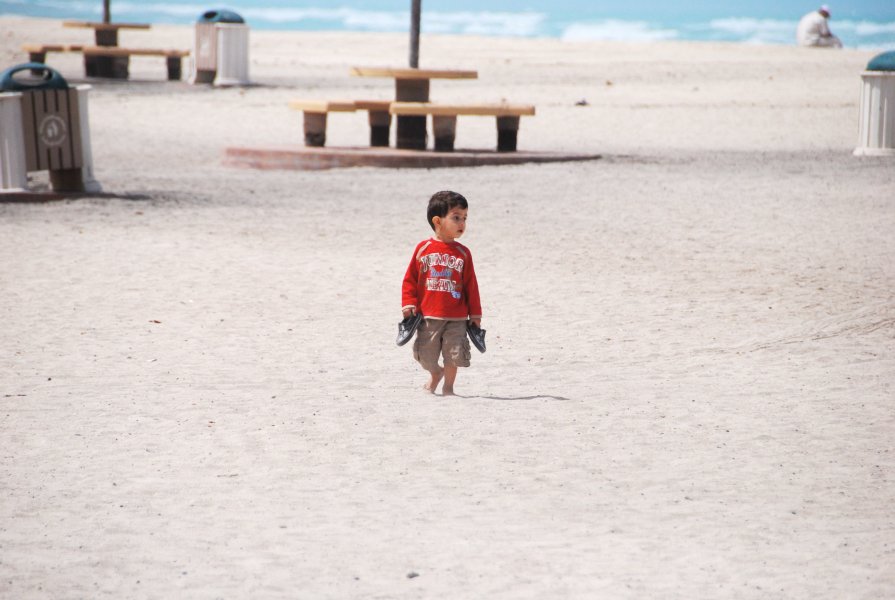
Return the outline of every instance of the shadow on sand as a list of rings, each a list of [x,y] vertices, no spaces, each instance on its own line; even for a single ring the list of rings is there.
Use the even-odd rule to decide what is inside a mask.
[[[520,401],[541,399],[559,401],[570,401],[569,398],[558,396],[537,394],[539,395],[523,396],[511,396],[507,397],[495,396],[471,396],[457,395],[454,397],[465,399],[480,399],[504,401]]]

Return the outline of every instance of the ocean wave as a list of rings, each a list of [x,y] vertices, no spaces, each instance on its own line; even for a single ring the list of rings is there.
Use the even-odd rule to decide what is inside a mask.
[[[535,10],[478,10],[474,2],[470,0],[456,5],[456,10],[422,10],[422,33],[481,35],[511,37],[558,37],[565,41],[582,41],[597,40],[647,42],[669,40],[694,40],[760,44],[794,44],[797,19],[779,19],[736,16],[701,20],[692,18],[672,20],[606,18],[577,21],[585,13],[562,8]],[[374,10],[366,0],[341,0],[339,4],[304,0],[231,0],[227,7],[242,15],[250,26],[265,29],[405,32],[409,29],[409,3],[404,0],[399,3],[378,2]],[[189,24],[194,23],[200,15],[214,5],[192,0],[183,3],[167,0],[144,3],[134,0],[113,0],[112,5],[113,20]],[[55,18],[97,19],[103,10],[100,0],[0,0],[0,12]],[[887,22],[884,17],[880,20],[830,20],[831,28],[847,47],[882,49],[895,47],[895,22]],[[392,6],[407,10],[389,10]]]
[[[798,22],[794,20],[785,20],[742,18],[727,18],[711,20],[703,32],[706,37],[710,38],[749,43],[768,44],[789,44],[793,43]],[[846,44],[863,48],[879,48],[881,43],[892,43],[892,35],[895,31],[895,23],[881,23],[862,21],[837,20],[829,22],[832,32],[841,37]]]
[[[564,29],[560,36],[563,41],[622,41],[645,42],[677,39],[681,36],[677,29],[657,28],[645,21],[632,21],[607,19],[602,21],[572,24]]]
[[[790,33],[794,32],[798,23],[797,21],[765,19],[743,18],[726,18],[724,19],[715,19],[709,22],[709,27],[714,30],[741,35],[750,35],[770,33],[771,34],[778,34],[783,32]]]
[[[365,31],[407,31],[410,20],[410,9],[401,11],[382,11],[345,7],[328,8],[314,7],[265,6],[259,5],[231,8],[250,23],[260,27],[273,25]],[[422,12],[421,29],[430,33],[517,36],[527,37],[542,35],[546,15],[535,12],[460,11],[456,12],[430,11]],[[147,15],[153,15],[155,21],[193,21],[210,7],[206,4],[165,2],[145,3],[115,0],[111,7],[116,21],[137,18],[145,21]],[[32,3],[19,0],[4,0],[3,4],[31,5],[48,10],[58,10],[69,14],[96,15],[101,14],[101,3],[97,0],[38,0]]]
[[[498,35],[530,37],[540,35],[546,20],[546,15],[534,12],[513,13],[503,12],[460,12],[456,13],[424,12],[421,18],[421,27],[426,31],[436,33],[459,33],[475,35]],[[402,29],[408,26],[406,17]]]
[[[13,5],[40,8],[60,11],[64,14],[81,13],[94,13],[101,14],[102,10],[102,2],[96,2],[55,0],[39,0],[35,1],[29,0],[4,0],[0,3],[0,7],[4,6]]]
[[[369,11],[345,8],[326,9],[320,8],[263,8],[250,8],[239,10],[240,14],[250,22],[264,22],[272,24],[299,24],[305,22],[316,22],[327,23],[329,27],[345,29],[385,31],[407,28],[409,20],[409,14],[377,11]]]
[[[709,21],[707,28],[709,39],[715,39],[727,41],[738,41],[751,44],[784,44],[793,43],[798,22],[793,20],[760,19],[740,17],[716,19]]]
[[[149,3],[123,2],[119,0],[114,0],[111,4],[111,9],[114,14],[123,14],[127,15],[136,14],[157,14],[169,17],[182,18],[196,18],[211,8],[206,4],[166,3]]]
[[[281,24],[313,21],[326,22],[340,29],[376,31],[407,31],[411,17],[409,11],[369,11],[345,8],[329,9],[300,9],[278,8],[274,9],[246,9],[242,14],[248,20]],[[428,11],[421,14],[421,30],[430,33],[520,36],[534,36],[540,33],[545,16],[538,13],[482,12],[442,12]]]
[[[114,0],[110,6],[113,16],[113,20],[123,20],[119,17],[137,14],[142,15],[152,14],[162,17],[173,17],[178,19],[187,18],[194,19],[209,9],[208,4],[164,3],[143,3]],[[79,0],[38,0],[24,2],[24,4],[42,9],[60,12],[62,18],[66,18],[70,15],[102,15],[102,3],[97,1]],[[4,4],[17,3],[10,0],[4,0]]]
[[[853,31],[856,35],[865,37],[890,34],[895,33],[895,22],[889,23],[879,23],[864,21],[840,21],[842,22],[831,23],[831,29],[837,29]]]

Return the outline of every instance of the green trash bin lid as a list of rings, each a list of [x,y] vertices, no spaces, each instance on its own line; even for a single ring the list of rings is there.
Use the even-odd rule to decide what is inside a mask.
[[[872,59],[867,65],[866,70],[871,71],[895,71],[895,51],[889,51],[878,55]]]
[[[198,23],[245,23],[244,19],[237,13],[233,11],[224,9],[215,9],[206,11],[199,16]]]
[[[67,81],[55,70],[43,63],[29,62],[11,67],[0,73],[0,91],[29,91],[45,89],[69,89]],[[16,78],[15,75],[25,71],[29,72],[29,76]]]

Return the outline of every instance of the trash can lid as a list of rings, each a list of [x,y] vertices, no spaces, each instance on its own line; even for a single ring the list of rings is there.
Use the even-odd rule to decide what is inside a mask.
[[[11,67],[0,73],[0,91],[27,91],[45,89],[69,89],[67,81],[55,70],[43,63],[30,62]],[[17,78],[13,76],[24,71],[29,71],[29,78]]]
[[[872,59],[867,65],[866,70],[871,71],[895,71],[895,51],[889,51],[878,55]]]
[[[224,9],[214,9],[206,11],[199,17],[198,22],[201,23],[245,23],[244,19],[237,13],[233,11]]]

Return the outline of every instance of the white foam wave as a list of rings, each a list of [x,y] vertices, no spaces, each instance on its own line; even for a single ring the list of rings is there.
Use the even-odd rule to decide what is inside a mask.
[[[409,28],[410,16],[409,11],[374,11],[346,8],[311,8],[260,7],[235,10],[250,23],[287,24],[299,24],[308,22],[327,23],[337,29],[376,31],[403,31]],[[423,11],[421,27],[424,31],[432,33],[526,36],[538,35],[545,20],[545,15],[539,13],[481,12],[447,12]],[[112,5],[114,15],[143,14],[148,13],[177,18],[195,18],[207,9],[207,5],[178,3],[140,3],[117,0]],[[43,0],[41,4],[51,8],[55,5],[64,5],[67,9],[95,12],[99,2],[86,2],[81,0],[65,3],[52,0]]]
[[[644,21],[627,21],[611,19],[607,19],[602,21],[585,23],[576,23],[565,28],[561,35],[562,41],[624,41],[645,42],[677,39],[680,35],[676,29],[656,28]]]
[[[790,34],[794,32],[797,26],[797,21],[764,19],[744,18],[726,18],[724,19],[717,19],[710,21],[709,26],[713,30],[742,35],[753,35],[776,34],[784,32]]]
[[[206,4],[168,3],[142,3],[114,0],[111,4],[111,10],[113,15],[144,14],[157,14],[171,17],[182,18],[186,17],[194,19],[211,8]]]
[[[792,44],[797,26],[797,21],[747,18],[727,18],[713,20],[708,23],[708,33],[710,37],[757,44],[777,43]],[[857,43],[859,47],[864,47],[862,38],[895,34],[895,23],[878,23],[863,21],[845,21],[831,21],[830,26],[834,33]],[[879,45],[872,45],[868,47],[875,48]]]
[[[310,21],[327,22],[340,27],[351,29],[387,30],[407,27],[409,16],[396,12],[367,11],[345,8],[328,9],[316,8],[252,8],[242,9],[238,11],[248,22],[261,21],[278,24],[289,23],[298,23]]]
[[[64,13],[102,13],[102,3],[81,1],[47,0],[30,1],[26,0],[25,2],[6,2],[12,4],[34,5],[39,7],[62,11]]]
[[[195,19],[209,8],[207,4],[167,3],[144,3],[116,0],[110,4],[113,20],[122,20],[121,15],[141,14],[139,15],[151,14],[165,17],[188,18]],[[40,0],[36,2],[26,0],[25,4],[31,4],[46,9],[57,10],[65,14],[102,14],[102,2],[83,0]]]
[[[424,33],[463,34],[528,37],[557,35],[566,41],[604,40],[645,42],[677,39],[726,41],[755,44],[793,44],[797,20],[733,17],[697,22],[660,23],[644,20],[607,19],[583,22],[570,21],[571,14],[555,15],[549,10],[539,12],[522,9],[518,12],[474,10],[440,11],[422,10],[422,29]],[[290,6],[290,0],[231,0],[231,7],[226,0],[219,5],[234,10],[243,16],[250,25],[265,28],[404,32],[408,30],[410,18],[407,0],[391,4],[400,10],[367,10],[365,0],[341,0],[344,4],[334,6],[326,2],[315,2],[316,6]],[[159,0],[143,3],[138,0],[114,0],[112,6],[113,19],[120,21],[135,20],[151,22],[193,23],[209,7],[215,8],[216,2]],[[895,45],[895,22],[831,19],[831,28],[848,47],[879,48]],[[0,10],[6,9],[12,13],[58,15],[63,18],[95,19],[102,13],[100,0],[0,0]]]
[[[798,21],[746,18],[727,18],[711,20],[708,25],[709,36],[718,39],[739,41],[751,44],[786,44],[793,43]]]
[[[421,29],[430,33],[529,36],[537,35],[545,19],[544,15],[537,13],[476,12],[456,12],[450,13],[430,11],[421,15]],[[403,31],[409,27],[410,17],[409,12],[366,11],[346,8],[332,9],[251,9],[243,11],[243,16],[250,20],[262,20],[274,23],[298,23],[304,21],[318,21],[329,22],[344,29],[355,30],[386,31]]]
[[[878,23],[863,21],[842,21],[840,22],[831,23],[831,28],[836,29],[852,31],[859,36],[870,36],[890,34],[895,33],[895,22],[891,23]]]
[[[539,34],[547,16],[540,13],[529,12],[519,13],[497,12],[461,12],[453,13],[433,12],[427,13],[423,12],[421,27],[426,31],[437,33],[457,33],[483,35],[534,36]]]

